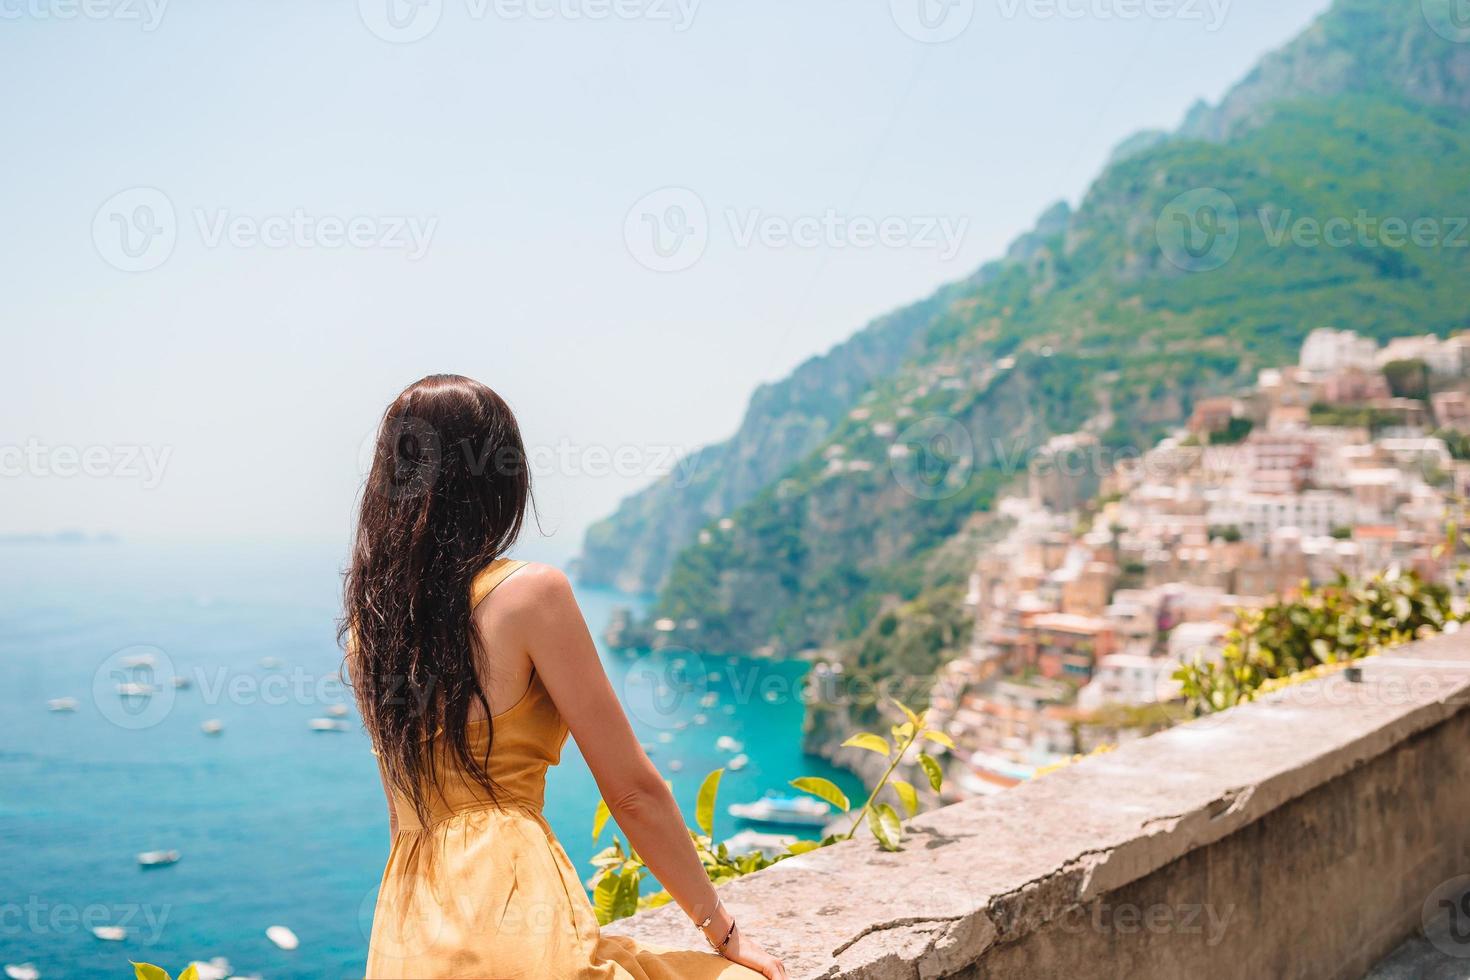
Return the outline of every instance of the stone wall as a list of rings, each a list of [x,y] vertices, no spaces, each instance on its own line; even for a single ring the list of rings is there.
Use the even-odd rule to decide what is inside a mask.
[[[1360,977],[1420,927],[1424,908],[1437,909],[1436,891],[1470,870],[1470,636],[1469,632],[1406,646],[1363,662],[1360,683],[1340,674],[1282,690],[1251,705],[1152,736],[989,798],[942,808],[914,819],[903,851],[886,854],[868,839],[793,858],[721,890],[745,931],[782,956],[793,978],[1041,977],[1220,978]],[[611,928],[665,946],[700,948],[701,939],[676,908],[665,907]]]

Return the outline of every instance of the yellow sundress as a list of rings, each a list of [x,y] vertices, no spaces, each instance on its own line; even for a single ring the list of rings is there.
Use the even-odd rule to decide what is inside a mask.
[[[546,769],[557,763],[569,730],[535,671],[525,695],[512,707],[494,716],[489,772],[503,796],[494,804],[440,744],[440,784],[426,825],[419,823],[406,799],[394,800],[398,822],[375,908],[366,973],[368,980],[455,978],[674,980],[752,980],[760,975],[707,952],[655,950],[620,936],[603,936],[581,881],[542,815]],[[476,605],[523,563],[501,559],[484,570],[473,583],[472,603]],[[487,737],[485,721],[470,724],[471,742]]]

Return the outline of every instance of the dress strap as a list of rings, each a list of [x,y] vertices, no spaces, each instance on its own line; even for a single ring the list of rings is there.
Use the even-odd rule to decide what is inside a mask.
[[[478,606],[491,592],[505,580],[528,563],[525,561],[502,558],[494,561],[487,566],[473,579],[471,587],[471,610]]]

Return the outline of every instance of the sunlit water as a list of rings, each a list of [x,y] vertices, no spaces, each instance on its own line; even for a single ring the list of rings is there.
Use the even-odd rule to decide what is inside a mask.
[[[376,887],[387,850],[387,823],[376,769],[353,710],[343,732],[313,732],[308,723],[349,698],[337,680],[338,556],[328,552],[247,547],[145,548],[128,544],[0,545],[0,661],[8,668],[0,688],[0,964],[34,962],[43,977],[130,976],[129,959],[151,961],[177,972],[188,960],[226,956],[237,974],[268,977],[360,977]],[[800,665],[681,653],[639,657],[604,653],[605,662],[642,738],[690,816],[702,775],[733,758],[714,744],[721,734],[741,741],[750,764],[725,776],[717,835],[739,829],[722,810],[804,774],[826,775],[853,791],[852,779],[800,753]],[[597,848],[589,833],[598,790],[572,742],[548,783],[547,816],[579,871]],[[115,685],[150,669],[125,667],[125,658],[150,656],[165,692],[148,700],[120,698]],[[578,593],[595,634],[616,607],[636,601],[618,593],[584,588]],[[139,851],[178,849],[179,863],[145,871],[135,861]],[[279,923],[301,938],[297,951],[280,951],[264,934]],[[111,924],[128,930],[122,942],[99,941],[90,929]],[[75,713],[48,712],[48,699],[75,697]],[[193,686],[170,694],[172,674],[191,678]],[[211,738],[199,726],[219,718],[225,731]]]

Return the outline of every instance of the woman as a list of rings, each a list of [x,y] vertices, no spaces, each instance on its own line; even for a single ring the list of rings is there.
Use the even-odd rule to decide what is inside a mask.
[[[642,750],[606,676],[567,581],[557,569],[503,558],[520,531],[530,492],[526,455],[516,421],[504,401],[486,386],[461,376],[434,375],[409,386],[385,412],[365,491],[346,585],[343,630],[349,674],[381,768],[393,841],[376,908],[367,967],[368,978],[564,978],[785,980],[782,965],[742,933],[705,874],[671,793]],[[577,742],[615,819],[642,860],[719,954],[652,950],[623,937],[602,936],[583,886],[541,814],[545,776],[570,732]]]

